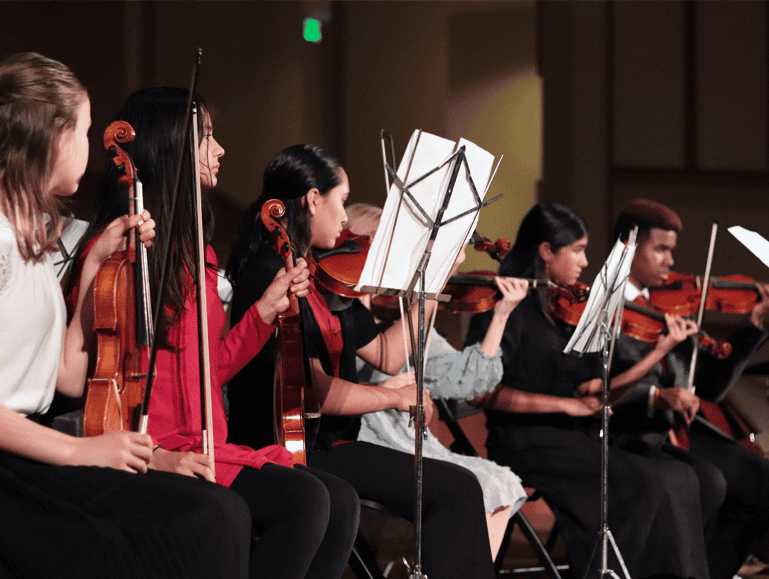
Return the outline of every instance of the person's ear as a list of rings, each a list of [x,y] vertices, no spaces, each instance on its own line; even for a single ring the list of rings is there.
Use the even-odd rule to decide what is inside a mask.
[[[542,242],[539,246],[538,251],[540,257],[546,264],[553,259],[554,255],[549,242]]]
[[[317,206],[321,195],[317,188],[311,188],[307,193],[304,198],[311,216],[314,216],[317,210]]]

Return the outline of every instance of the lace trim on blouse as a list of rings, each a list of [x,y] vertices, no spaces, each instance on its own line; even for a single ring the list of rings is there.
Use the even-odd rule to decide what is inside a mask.
[[[11,257],[13,249],[12,244],[16,243],[15,234],[9,223],[4,215],[0,214],[0,295],[2,295],[9,284],[12,274],[12,264]]]

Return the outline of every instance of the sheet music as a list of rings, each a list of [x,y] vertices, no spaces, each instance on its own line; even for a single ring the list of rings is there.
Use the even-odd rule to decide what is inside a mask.
[[[617,240],[610,254],[591,287],[589,299],[575,331],[563,352],[568,353],[574,350],[581,353],[601,351],[602,345],[602,338],[599,317],[603,311],[607,311],[607,320],[613,320],[621,302],[624,289],[624,285],[627,281],[636,247],[635,243],[626,247],[622,242]]]
[[[61,281],[67,270],[71,267],[77,247],[88,226],[88,222],[72,218],[62,217],[63,228],[60,240],[61,244],[58,247],[57,251],[51,253],[50,256],[58,279]]]
[[[763,236],[756,232],[748,230],[740,226],[733,226],[727,230],[736,238],[769,268],[769,242]]]
[[[397,171],[398,176],[405,184],[417,203],[411,200],[396,183],[391,186],[378,229],[371,246],[368,257],[357,287],[372,286],[406,290],[411,282],[431,236],[430,221],[421,213],[419,206],[434,222],[442,205],[455,161],[446,162],[460,147],[465,146],[467,165],[461,164],[450,201],[443,217],[443,223],[475,207],[476,210],[439,229],[426,270],[425,291],[434,294],[441,289],[459,252],[474,231],[480,208],[470,185],[471,177],[482,202],[488,189],[495,157],[468,140],[461,139],[458,143],[418,130],[413,133]],[[421,178],[437,168],[429,177]]]

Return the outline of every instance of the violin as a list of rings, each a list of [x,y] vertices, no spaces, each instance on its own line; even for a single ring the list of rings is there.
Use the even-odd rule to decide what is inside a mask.
[[[306,465],[305,392],[306,379],[311,376],[308,359],[303,355],[303,341],[301,316],[298,298],[289,291],[289,308],[285,312],[279,313],[276,320],[277,332],[275,343],[274,406],[274,424],[276,440],[291,452],[295,461]],[[293,267],[295,262],[288,236],[285,229],[276,221],[285,214],[285,206],[281,200],[274,199],[264,202],[260,215],[262,222],[272,237],[274,248],[283,260],[287,270]]]
[[[127,232],[128,241],[126,250],[115,253],[100,266],[94,281],[94,329],[97,336],[97,354],[94,375],[89,379],[84,415],[84,436],[94,436],[118,430],[138,430],[138,415],[142,405],[147,374],[141,370],[142,352],[152,341],[152,329],[146,248],[140,243],[138,229]],[[142,189],[133,162],[130,157],[117,143],[131,143],[135,138],[135,130],[125,121],[116,121],[107,128],[104,135],[104,145],[117,167],[119,184],[126,187],[129,201],[129,216],[143,212]]]
[[[656,343],[660,336],[667,328],[663,312],[656,311],[632,302],[625,302],[620,331],[624,334],[633,338],[650,343]],[[550,303],[550,312],[569,325],[576,326],[586,306],[586,299],[589,294],[589,286],[578,281],[573,293],[579,299],[570,299],[569,294],[563,293]],[[708,352],[721,359],[728,357],[732,351],[732,345],[727,342],[718,342],[701,329],[694,335],[699,344]]]
[[[443,292],[452,296],[448,302],[439,302],[438,309],[447,310],[453,313],[479,313],[491,310],[502,297],[494,281],[496,274],[491,271],[481,270],[457,274],[450,277]],[[540,289],[544,289],[561,294],[567,299],[578,301],[586,299],[578,295],[574,295],[573,291],[581,292],[581,289],[560,287],[548,280],[531,279],[525,278],[529,283],[529,291]]]
[[[707,294],[705,308],[724,312],[741,314],[750,312],[760,299],[756,282],[748,276],[740,275],[732,275],[711,278]],[[683,316],[690,316],[696,312],[702,295],[702,279],[692,274],[671,273],[668,278],[668,282],[663,286],[655,288],[650,288],[650,301],[658,308],[663,311]]]
[[[354,289],[358,282],[366,261],[371,244],[371,240],[369,236],[355,234],[349,229],[344,229],[332,249],[313,252],[309,264],[310,274],[321,287],[342,297],[351,298],[361,297],[365,294]]]
[[[333,248],[325,251],[316,251],[310,262],[310,272],[319,285],[326,290],[346,298],[360,297],[365,294],[355,290],[367,258],[371,243],[370,237],[356,234],[345,228]],[[483,270],[453,275],[448,281],[443,293],[449,294],[452,298],[447,302],[439,302],[438,308],[453,313],[480,313],[492,309],[502,296],[494,282],[495,272]],[[475,234],[475,241],[475,250],[487,252],[500,261],[510,249],[510,242],[503,238],[494,242]],[[398,297],[377,294],[372,297],[372,303],[379,307],[389,309],[398,307]],[[529,279],[530,289],[549,288],[567,292],[567,297],[571,297],[571,293],[548,280]]]

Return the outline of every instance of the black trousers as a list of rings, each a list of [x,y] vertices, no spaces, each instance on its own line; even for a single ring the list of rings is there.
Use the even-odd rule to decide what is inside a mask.
[[[719,512],[708,548],[708,557],[711,579],[730,579],[736,574],[748,555],[769,529],[769,461],[751,452],[737,442],[727,439],[695,421],[689,430],[690,453],[711,464],[726,481],[726,497]]]
[[[244,468],[229,487],[244,498],[250,510],[255,533],[260,537],[251,554],[250,577],[264,579],[337,579],[342,576],[356,535],[359,521],[359,501],[356,493],[345,481],[321,471],[302,466],[291,468],[268,463],[260,469]]]
[[[48,465],[0,452],[0,510],[3,522],[0,526],[0,569],[11,577],[37,579],[45,577],[80,579],[88,577],[111,579],[179,579],[246,578],[249,553],[250,519],[246,504],[235,492],[206,481],[175,474],[153,471],[140,475],[107,468],[58,466]]]
[[[432,459],[424,459],[422,549],[422,568],[430,579],[446,579],[495,578],[490,549],[481,488],[475,476],[469,471],[456,465]],[[313,468],[333,474],[349,482],[361,498],[381,503],[393,514],[413,521],[414,512],[414,456],[373,444],[358,441],[339,444],[328,451],[318,450],[308,456],[308,464]]]
[[[632,578],[666,575],[708,579],[703,504],[714,514],[723,499],[723,489],[708,488],[701,492],[700,478],[690,465],[659,450],[634,453],[611,445],[609,449],[608,494],[608,524]],[[553,511],[567,546],[575,577],[589,576],[600,568],[600,512],[601,440],[577,428],[562,428],[550,425],[530,425],[517,427],[498,428],[488,442],[489,458],[510,467],[529,485],[539,490]],[[618,563],[610,547],[609,567],[619,573]]]

